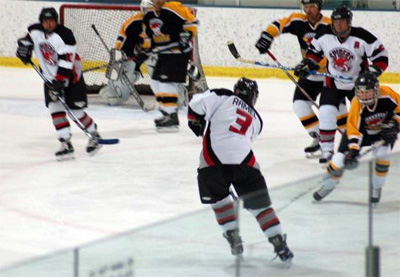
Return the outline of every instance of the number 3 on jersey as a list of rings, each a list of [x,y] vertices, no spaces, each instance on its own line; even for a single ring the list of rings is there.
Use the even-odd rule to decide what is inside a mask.
[[[240,126],[240,129],[232,125],[229,127],[229,131],[237,133],[244,136],[248,128],[252,122],[252,116],[242,110],[238,109],[237,108],[236,112],[238,115],[237,119],[236,119],[235,123]]]

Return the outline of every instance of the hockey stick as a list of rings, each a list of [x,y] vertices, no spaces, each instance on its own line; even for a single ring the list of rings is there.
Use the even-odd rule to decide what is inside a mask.
[[[364,151],[357,156],[357,159],[360,159],[365,156],[372,151],[381,146],[385,144],[385,141],[384,140],[380,140],[380,141],[375,142],[370,148]]]
[[[284,66],[280,64],[278,65],[271,64],[258,61],[250,60],[242,58],[238,52],[236,47],[233,42],[232,43],[231,41],[227,43],[229,49],[231,53],[235,58],[237,60],[244,63],[252,64],[256,65],[270,68],[274,68],[286,70],[295,71],[295,68],[291,67]],[[327,73],[320,72],[316,71],[309,71],[309,74],[312,75],[328,77],[341,79],[344,80],[351,81],[355,79],[351,77],[337,76]],[[268,55],[272,54],[272,53],[268,51],[267,53]],[[275,61],[271,56],[270,57]]]
[[[294,78],[276,59],[268,50],[267,52],[270,56],[277,64],[279,69],[281,69],[287,76],[299,89],[303,94],[312,104],[314,106],[318,109],[320,109],[318,105],[309,95],[297,82]],[[254,64],[254,62],[242,58],[238,52],[233,42],[228,42],[228,47],[231,53],[235,58],[237,60],[245,63],[249,63]]]
[[[59,95],[57,95],[57,98],[61,103],[62,104],[69,115],[74,121],[81,130],[88,136],[90,140],[98,143],[99,144],[106,145],[110,145],[119,143],[119,139],[103,139],[92,135],[86,128],[78,118],[72,111],[68,106],[64,99]],[[50,81],[46,78],[35,64],[31,61],[30,62],[31,65],[37,73],[42,79],[45,83],[50,83]]]
[[[124,81],[128,86],[131,91],[131,93],[143,111],[149,111],[154,110],[155,107],[152,105],[146,105],[143,100],[134,86],[129,80],[124,72],[122,70],[122,77]],[[90,25],[98,37],[109,54],[110,56],[110,62],[112,57],[112,53],[102,37],[94,24]],[[107,67],[107,70],[106,75],[109,74],[109,70],[115,65],[110,63],[109,63]]]

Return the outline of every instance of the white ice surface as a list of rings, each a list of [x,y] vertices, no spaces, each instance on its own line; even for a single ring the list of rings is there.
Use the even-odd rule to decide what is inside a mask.
[[[180,110],[180,132],[173,134],[160,134],[155,131],[153,121],[158,115],[156,111],[143,113],[132,100],[127,104],[120,107],[110,107],[91,97],[91,103],[87,111],[99,125],[99,130],[103,138],[120,138],[119,145],[105,145],[95,157],[88,157],[85,152],[87,138],[76,126],[72,127],[72,141],[75,148],[75,160],[57,163],[53,153],[59,146],[49,114],[43,103],[42,81],[32,69],[0,68],[0,147],[0,263],[0,267],[64,249],[73,247],[133,229],[180,216],[204,208],[199,201],[196,177],[196,171],[201,144],[201,139],[194,136],[187,126],[186,110]],[[254,144],[254,151],[270,189],[276,189],[286,183],[323,173],[317,159],[305,159],[303,150],[311,141],[293,112],[291,104],[294,86],[289,80],[259,79],[260,96],[256,106],[264,121],[264,131]],[[313,229],[314,223],[329,215],[333,227],[343,220],[336,214],[313,213],[313,205],[302,208],[302,213],[286,210],[287,215],[281,221],[298,219],[298,224]],[[300,236],[290,227],[290,242],[295,249],[298,242],[309,241],[309,245],[317,244],[321,237],[304,238],[304,233]],[[209,86],[231,88],[236,80],[228,78],[208,78]],[[382,227],[399,232],[400,206],[397,201],[394,210],[397,221],[384,223]],[[395,248],[391,253],[399,259],[400,239],[393,241]],[[336,265],[314,262],[314,269],[309,273],[318,275],[318,265],[332,267]],[[352,276],[345,273],[350,265],[345,263],[343,269],[336,268],[338,276]],[[400,273],[400,267],[397,263],[391,273]],[[259,257],[253,263],[262,263],[263,258]],[[307,256],[298,258],[307,264]],[[332,236],[326,232],[321,232],[321,236]],[[395,90],[400,91],[400,86],[392,86]],[[400,151],[399,142],[394,151]],[[351,224],[342,227],[351,230]],[[400,172],[400,167],[390,169]],[[324,255],[330,255],[328,248]],[[311,191],[308,196],[311,203]],[[358,245],[362,249],[367,245]],[[339,204],[337,213],[341,212]],[[268,268],[268,264],[262,266]]]

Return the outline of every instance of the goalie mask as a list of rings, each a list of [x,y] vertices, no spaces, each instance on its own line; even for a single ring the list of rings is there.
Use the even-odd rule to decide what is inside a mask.
[[[359,75],[355,82],[355,89],[356,93],[355,94],[357,98],[360,103],[366,106],[369,111],[373,112],[376,108],[378,102],[379,92],[379,82],[375,74],[370,72],[366,72]]]
[[[238,96],[241,99],[247,104],[251,106],[254,106],[257,100],[259,91],[258,90],[258,86],[256,81],[249,79],[243,77],[243,78],[239,79],[235,85],[234,86],[234,95]]]

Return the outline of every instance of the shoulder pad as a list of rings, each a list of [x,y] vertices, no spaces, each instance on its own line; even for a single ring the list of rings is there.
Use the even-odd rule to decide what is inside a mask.
[[[62,25],[57,25],[56,29],[53,31],[56,33],[60,36],[66,45],[76,45],[76,41],[72,31],[68,28]]]

